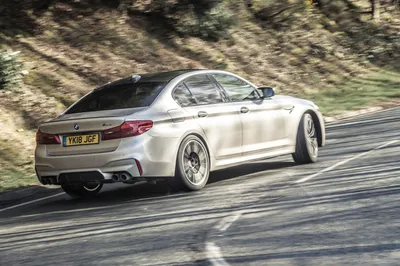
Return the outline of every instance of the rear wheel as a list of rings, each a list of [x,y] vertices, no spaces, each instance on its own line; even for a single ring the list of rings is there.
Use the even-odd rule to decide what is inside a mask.
[[[302,118],[298,127],[298,130],[296,142],[296,151],[292,155],[295,162],[300,164],[313,163],[317,161],[318,155],[318,143],[316,130],[315,125],[313,118],[310,113],[305,113]]]
[[[197,137],[192,134],[184,139],[180,146],[178,153],[176,165],[176,173],[175,180],[179,187],[188,190],[199,190],[203,188],[207,182],[209,177],[210,167],[210,162],[209,155],[204,143]]]
[[[96,195],[102,188],[104,184],[98,183],[87,183],[85,184],[62,184],[61,186],[64,191],[69,195],[72,197],[88,197]]]

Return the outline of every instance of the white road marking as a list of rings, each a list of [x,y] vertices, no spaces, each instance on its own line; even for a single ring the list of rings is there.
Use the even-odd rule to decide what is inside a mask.
[[[321,174],[334,169],[339,166],[347,163],[351,161],[364,156],[372,152],[388,146],[395,143],[399,141],[400,140],[395,140],[388,142],[377,147],[366,152],[362,153],[359,154],[355,156],[339,162],[318,172],[314,174],[307,176],[299,180],[295,181],[295,183],[302,183],[310,180],[320,175]]]
[[[239,210],[241,211],[236,211],[232,213],[227,217],[221,220],[222,221],[213,228],[222,232],[226,231],[232,224],[240,218],[244,212],[243,210]]]
[[[336,124],[330,124],[325,126],[325,128],[334,128],[339,127],[352,125],[363,124],[373,122],[378,122],[376,121],[382,122],[395,119],[392,117],[388,117],[390,118],[382,118],[366,120],[352,122]]]
[[[213,242],[206,242],[206,247],[205,245],[206,253],[207,257],[209,262],[214,266],[229,266],[230,264],[226,262],[222,255],[219,247]]]
[[[63,195],[65,195],[65,193],[63,192],[57,194],[45,197],[30,201],[19,204],[5,208],[1,209],[0,208],[0,212],[3,212],[12,209],[27,205],[37,202],[52,198]]]

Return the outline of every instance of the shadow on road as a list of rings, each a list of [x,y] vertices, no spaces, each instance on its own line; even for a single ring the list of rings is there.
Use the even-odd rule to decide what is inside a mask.
[[[256,162],[216,171],[210,174],[208,183],[203,190],[196,192],[177,191],[164,182],[160,184],[149,184],[144,182],[131,185],[105,185],[105,189],[96,196],[89,198],[72,198],[66,195],[41,204],[38,208],[31,209],[19,210],[18,213],[12,211],[9,216],[23,215],[30,214],[74,210],[85,208],[92,209],[90,208],[110,207],[121,204],[138,201],[138,206],[143,199],[146,203],[159,202],[166,198],[169,200],[177,200],[185,198],[189,200],[194,197],[206,193],[208,188],[223,186],[222,182],[232,180],[233,182],[235,178],[262,173],[268,171],[287,168],[295,166],[295,162]],[[246,182],[245,179],[240,182]]]

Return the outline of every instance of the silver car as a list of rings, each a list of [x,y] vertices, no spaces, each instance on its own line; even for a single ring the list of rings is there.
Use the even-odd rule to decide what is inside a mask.
[[[317,162],[318,148],[325,145],[325,129],[323,117],[317,106],[310,101],[287,96],[275,96],[272,88],[266,87],[258,88],[250,82],[229,72],[213,70],[177,70],[160,73],[137,75],[106,84],[91,91],[71,106],[57,118],[41,125],[38,130],[36,139],[35,166],[38,178],[42,184],[61,185],[65,192],[73,196],[86,196],[98,193],[104,184],[117,182],[132,183],[142,180],[152,182],[166,179],[186,190],[198,190],[204,187],[208,180],[210,171],[224,168],[250,161],[291,154],[298,164]]]

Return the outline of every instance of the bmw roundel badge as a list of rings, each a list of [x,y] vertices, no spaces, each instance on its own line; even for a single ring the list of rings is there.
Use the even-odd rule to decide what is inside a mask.
[[[79,124],[74,124],[74,128],[75,130],[79,130],[80,126],[79,128]]]

